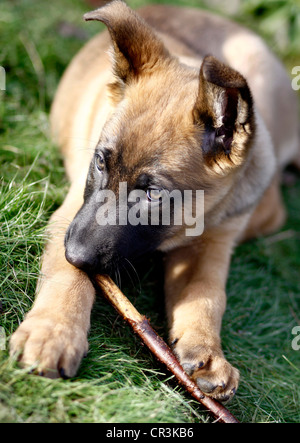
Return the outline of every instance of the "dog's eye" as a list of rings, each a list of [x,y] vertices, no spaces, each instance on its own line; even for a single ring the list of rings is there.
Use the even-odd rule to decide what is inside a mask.
[[[100,153],[101,154],[96,154],[95,157],[95,164],[98,170],[101,172],[104,170],[105,164],[103,155]]]
[[[148,188],[147,191],[147,197],[149,201],[154,202],[158,202],[162,199],[163,195],[163,189],[152,188]]]

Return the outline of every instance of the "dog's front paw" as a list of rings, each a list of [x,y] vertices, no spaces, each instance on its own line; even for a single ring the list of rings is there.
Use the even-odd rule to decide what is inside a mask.
[[[50,378],[67,377],[71,377],[75,375],[83,356],[87,353],[88,347],[86,332],[75,324],[57,319],[46,314],[36,314],[30,316],[23,322],[12,336],[10,342],[10,353],[12,357],[17,357],[22,366],[26,367],[28,366],[33,367],[36,373]]]
[[[195,381],[202,392],[220,401],[226,401],[233,397],[238,387],[239,381],[239,371],[227,362],[219,345],[209,344],[205,344],[205,340],[200,340],[187,334],[182,336],[180,339],[174,340],[174,345],[173,349],[175,354],[180,362],[183,368],[191,378]]]

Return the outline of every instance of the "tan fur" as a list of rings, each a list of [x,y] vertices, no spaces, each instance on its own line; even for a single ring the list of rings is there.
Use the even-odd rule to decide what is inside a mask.
[[[86,18],[101,20],[108,26],[113,45],[113,62],[109,53],[110,39],[107,30],[93,38],[72,61],[60,84],[52,107],[51,122],[54,138],[63,149],[67,174],[71,182],[70,191],[63,205],[53,214],[49,228],[51,238],[43,258],[42,273],[34,306],[11,340],[11,353],[21,352],[21,361],[28,365],[38,362],[38,371],[48,376],[75,375],[82,357],[87,350],[87,335],[94,296],[94,289],[87,275],[66,262],[63,240],[67,227],[82,204],[84,186],[90,161],[100,136],[109,144],[122,135],[124,170],[118,169],[117,153],[112,154],[116,166],[114,191],[122,179],[133,183],[143,170],[153,174],[158,171],[155,163],[144,165],[143,161],[154,151],[159,158],[159,166],[174,175],[183,189],[205,189],[205,233],[195,240],[185,236],[183,227],[174,227],[171,238],[166,239],[158,246],[166,255],[166,306],[170,329],[170,340],[182,365],[207,394],[224,401],[230,398],[237,389],[240,374],[224,358],[220,341],[221,323],[226,304],[225,287],[232,251],[238,242],[256,235],[268,234],[282,225],[285,215],[279,191],[280,170],[299,155],[299,136],[297,102],[283,68],[258,36],[237,25],[203,11],[162,6],[146,7],[139,12],[157,31],[159,38],[120,0],[116,0],[103,8],[89,14]],[[221,110],[225,93],[238,109],[236,127],[223,139]],[[226,145],[217,152],[199,149],[205,142],[207,123],[221,131],[220,143],[228,137],[231,154],[226,153]],[[247,86],[251,89],[254,105],[253,110]],[[127,38],[122,38],[130,32],[130,45]],[[203,58],[209,53],[221,61],[211,57]]]

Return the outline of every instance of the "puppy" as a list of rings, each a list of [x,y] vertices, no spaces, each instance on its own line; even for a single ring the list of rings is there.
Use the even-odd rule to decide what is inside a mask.
[[[145,7],[135,14],[122,0],[115,0],[84,16],[86,20],[100,20],[108,29],[88,42],[71,63],[61,81],[51,111],[53,137],[63,150],[66,169],[71,185],[63,205],[53,214],[49,227],[51,237],[44,254],[40,281],[34,306],[11,339],[11,353],[19,353],[22,364],[29,365],[38,362],[38,372],[49,377],[74,376],[88,347],[87,337],[95,291],[89,276],[96,272],[110,272],[114,267],[156,249],[165,252],[165,282],[166,308],[170,330],[170,341],[179,360],[186,371],[206,394],[222,401],[231,398],[239,385],[239,372],[223,356],[220,339],[221,324],[226,302],[225,287],[232,251],[237,243],[258,235],[270,234],[282,226],[286,216],[279,189],[280,171],[289,163],[299,159],[299,131],[297,102],[284,69],[258,36],[234,23],[200,10],[162,6]],[[183,216],[181,223],[175,222],[175,198],[169,198],[174,191],[173,197],[188,195],[194,227]],[[163,223],[162,211],[165,201],[169,201],[169,223]],[[204,205],[199,204],[196,191],[204,191]],[[154,223],[149,223],[150,211],[157,215]],[[139,198],[131,200],[136,191]]]

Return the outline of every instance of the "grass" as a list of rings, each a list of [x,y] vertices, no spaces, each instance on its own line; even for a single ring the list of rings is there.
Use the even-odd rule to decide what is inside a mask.
[[[0,289],[1,305],[0,324],[9,338],[32,304],[44,241],[45,226],[52,211],[61,204],[68,186],[65,178],[60,154],[49,138],[48,118],[49,108],[56,86],[67,63],[87,39],[99,30],[99,24],[82,22],[81,15],[91,7],[82,1],[72,0],[45,2],[4,0],[1,4],[0,30],[6,41],[0,49],[0,65],[5,67],[7,88],[0,96],[0,160],[1,164],[0,193]],[[237,394],[228,407],[243,422],[300,422],[300,352],[292,349],[292,327],[299,325],[300,285],[299,280],[300,258],[300,180],[294,186],[284,188],[284,197],[290,216],[286,225],[280,233],[239,247],[234,255],[228,283],[228,305],[224,320],[222,335],[224,350],[228,358],[241,372],[241,384]],[[29,374],[9,361],[7,350],[0,352],[0,422],[101,422],[198,423],[211,421],[207,414],[179,387],[103,300],[98,299],[92,314],[92,327],[89,338],[90,350],[75,378],[70,380],[50,380]],[[261,32],[275,51],[282,57],[289,68],[299,64],[299,8],[294,2],[249,0],[243,2],[236,15],[237,19]],[[158,332],[166,338],[161,269],[158,257],[146,258],[137,268],[138,275],[123,280],[123,290],[130,295],[139,310],[147,315]],[[178,0],[171,3],[196,6],[202,2],[192,0]],[[149,1],[133,0],[130,4],[135,7]]]

